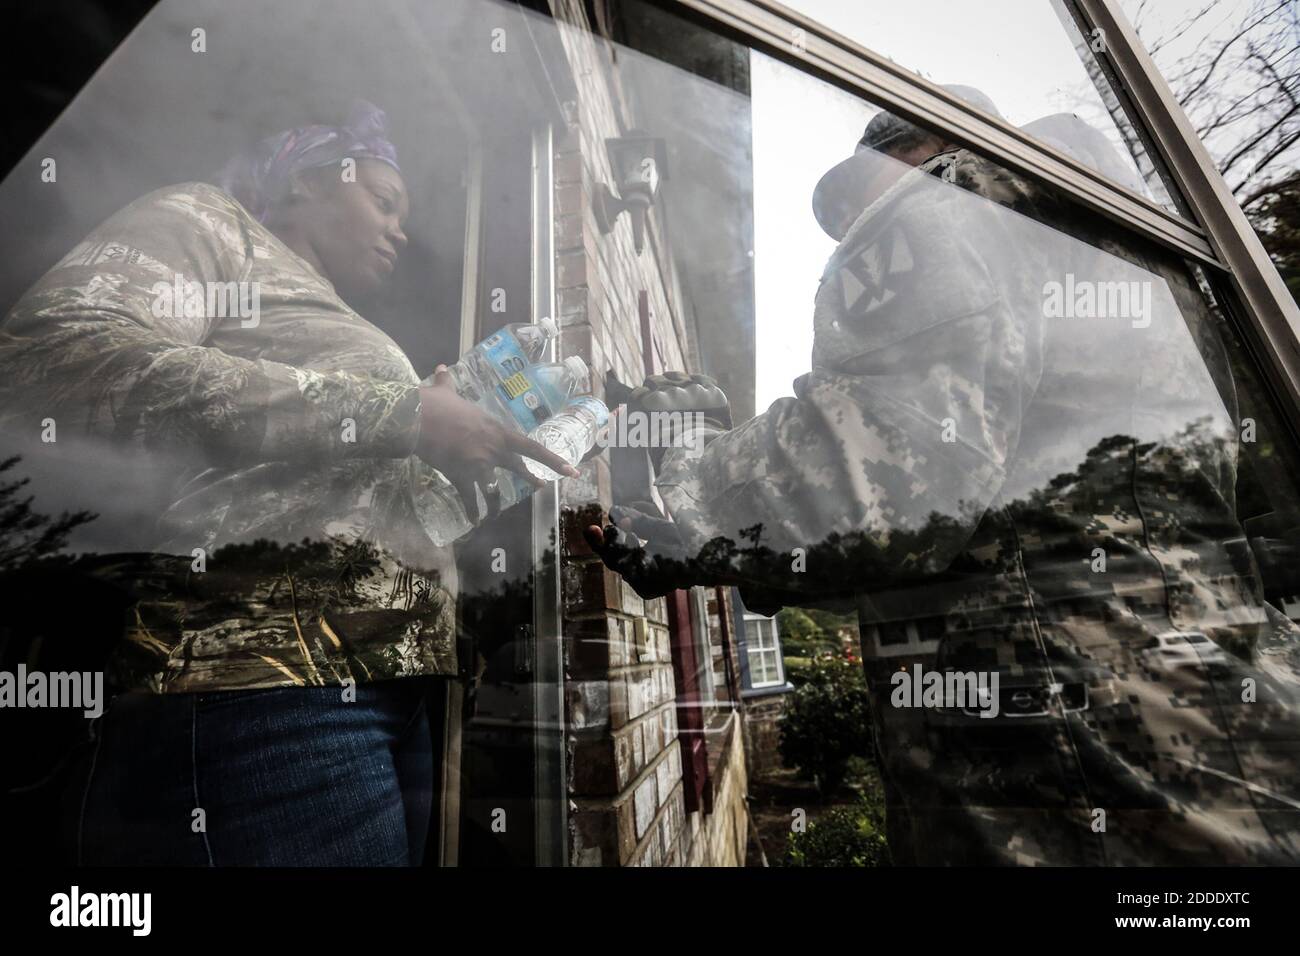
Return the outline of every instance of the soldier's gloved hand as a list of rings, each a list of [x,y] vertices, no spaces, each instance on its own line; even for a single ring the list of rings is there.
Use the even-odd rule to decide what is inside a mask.
[[[635,501],[628,505],[613,505],[609,511],[610,521],[622,530],[631,532],[641,538],[651,541],[663,552],[685,558],[685,546],[677,525],[662,513],[653,502]]]
[[[673,522],[658,515],[654,506],[638,502],[633,508],[616,506],[610,510],[611,523],[603,529],[594,524],[584,530],[587,543],[609,568],[622,576],[639,596],[645,599],[657,598],[677,589],[689,587],[696,583],[693,562],[687,552],[679,532]]]
[[[646,413],[680,413],[675,415],[663,414],[649,420],[658,423],[659,429],[650,449],[651,457],[657,471],[667,448],[682,444],[681,427],[695,424],[694,415],[701,416],[703,423],[721,429],[733,428],[728,398],[714,379],[706,375],[671,371],[658,375],[648,376],[642,385],[632,391],[626,401],[629,412]]]

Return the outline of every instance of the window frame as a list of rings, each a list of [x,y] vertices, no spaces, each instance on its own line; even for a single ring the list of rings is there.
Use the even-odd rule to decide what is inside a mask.
[[[1202,226],[1217,257],[1222,274],[1214,276],[1216,289],[1226,282],[1236,307],[1228,309],[1240,320],[1256,353],[1257,361],[1294,441],[1300,440],[1300,306],[1290,294],[1254,230],[1172,92],[1154,64],[1116,0],[1071,0],[1086,22],[1104,31],[1108,39],[1102,66],[1114,72],[1116,92],[1127,97],[1189,209]]]
[[[1004,121],[985,115],[937,85],[807,17],[770,0],[657,0],[738,40],[911,120],[928,126],[1018,172],[1049,184],[1122,226],[1201,265],[1232,293],[1236,313],[1257,350],[1258,365],[1282,411],[1292,441],[1300,445],[1300,310],[1168,86],[1145,51],[1116,0],[1061,0],[1084,34],[1103,29],[1107,48],[1098,56],[1104,73],[1112,78],[1113,92],[1131,109],[1138,132],[1152,144],[1191,220],[1185,219],[1116,183]]]
[[[716,677],[713,668],[713,650],[714,646],[709,626],[709,616],[707,608],[707,589],[699,586],[688,589],[697,658],[698,679],[700,686],[700,703],[710,715],[720,702],[718,698]],[[706,715],[706,726],[709,721]]]
[[[764,690],[773,687],[783,687],[786,683],[780,635],[776,617],[761,615],[751,611],[744,611],[743,622],[746,628],[745,640],[746,646],[747,668],[749,676],[749,689]],[[774,654],[778,679],[771,681],[756,681],[753,663],[748,659],[750,654],[761,654],[769,653]],[[763,647],[761,642],[762,634],[761,624],[765,622],[771,624],[771,636],[774,646],[770,648]],[[758,623],[760,641],[757,645],[750,640],[748,626],[751,621]]]

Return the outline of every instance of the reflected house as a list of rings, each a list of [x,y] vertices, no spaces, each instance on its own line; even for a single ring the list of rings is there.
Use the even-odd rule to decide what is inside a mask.
[[[874,649],[874,656],[883,658],[932,656],[937,653],[943,632],[941,618],[925,618],[916,620],[887,622],[863,629],[862,640]]]

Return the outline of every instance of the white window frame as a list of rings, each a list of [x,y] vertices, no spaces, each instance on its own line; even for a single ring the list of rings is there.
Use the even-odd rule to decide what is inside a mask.
[[[754,690],[783,686],[786,681],[779,628],[775,617],[770,617],[746,611],[743,617],[745,631],[745,645],[750,688]],[[752,655],[757,654],[761,656],[770,652],[774,657],[778,679],[761,681],[756,680],[756,673]],[[764,630],[761,624],[765,622],[770,624],[770,635],[773,643],[773,647],[764,647],[761,642],[756,646],[750,637],[750,622],[759,623],[758,631],[761,639]]]

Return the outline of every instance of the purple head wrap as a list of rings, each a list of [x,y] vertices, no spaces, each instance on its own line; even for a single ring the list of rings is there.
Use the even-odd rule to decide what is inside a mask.
[[[262,140],[250,149],[232,158],[217,175],[216,183],[236,198],[259,221],[264,222],[271,209],[286,194],[292,173],[337,163],[346,157],[376,159],[387,163],[400,172],[394,147],[388,136],[387,118],[384,111],[363,99],[354,104],[345,123],[341,126],[315,125],[286,130]]]

